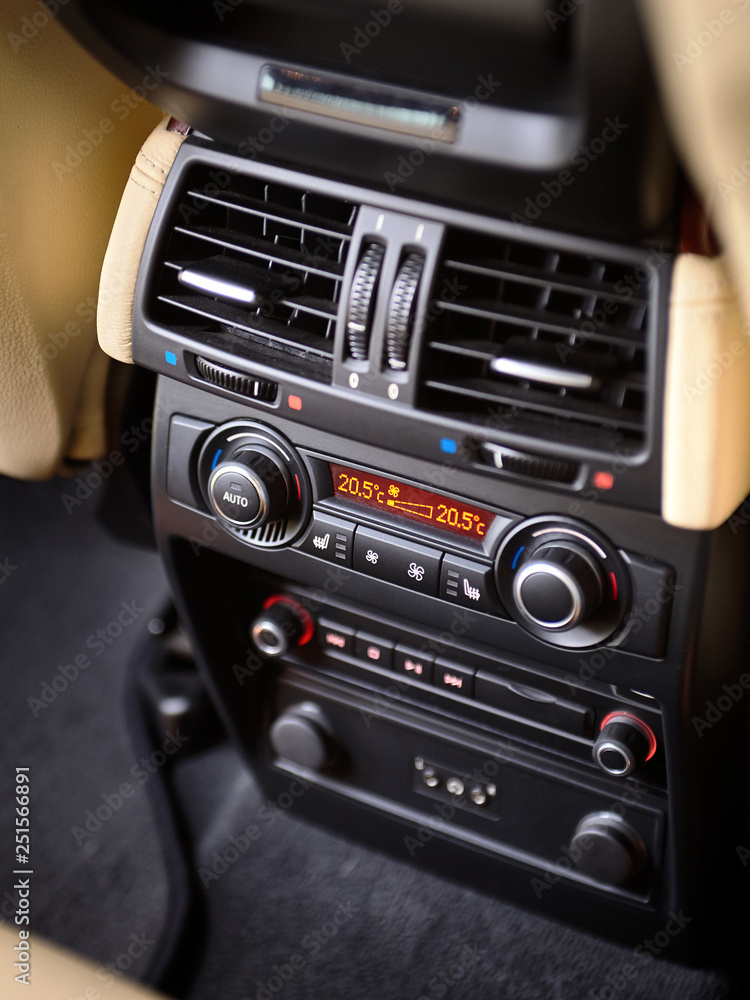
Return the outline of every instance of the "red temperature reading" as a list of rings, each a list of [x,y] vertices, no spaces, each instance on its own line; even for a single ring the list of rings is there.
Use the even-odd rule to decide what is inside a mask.
[[[410,520],[428,524],[467,537],[483,539],[495,516],[486,510],[440,496],[429,491],[407,485],[400,481],[379,476],[329,462],[335,495],[365,506],[382,510]]]

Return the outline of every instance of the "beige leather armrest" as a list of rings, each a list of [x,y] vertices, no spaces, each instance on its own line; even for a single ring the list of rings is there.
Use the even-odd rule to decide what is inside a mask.
[[[640,11],[650,41],[653,58],[674,138],[726,251],[727,267],[735,282],[746,318],[750,320],[750,0],[640,0]]]
[[[673,278],[665,390],[662,516],[669,522],[683,528],[712,529],[725,521],[750,491],[750,342],[747,325],[723,259],[687,254],[677,257]]]
[[[4,0],[0,5],[0,33],[4,48],[0,63],[0,86],[3,132],[0,153],[0,474],[37,480],[52,475],[68,457],[89,460],[105,450],[103,415],[105,360],[96,343],[95,319],[98,281],[106,245],[129,168],[140,144],[161,115],[136,91],[131,91],[90,57],[36,0]]]
[[[120,205],[110,238],[101,274],[97,321],[99,342],[103,350],[113,358],[126,363],[132,363],[132,316],[136,281],[146,237],[162,190],[171,166],[185,137],[185,133],[168,130],[170,119],[166,117],[162,120],[143,145],[132,168]]]
[[[39,1000],[161,1000],[163,996],[113,972],[105,966],[98,966],[40,938],[32,930],[28,940],[19,938],[19,928],[6,923],[0,929],[0,983],[4,987],[0,992],[3,997],[30,997]],[[16,982],[16,976],[23,976],[28,968],[28,985],[22,980]],[[29,940],[31,945],[27,952],[22,951]]]

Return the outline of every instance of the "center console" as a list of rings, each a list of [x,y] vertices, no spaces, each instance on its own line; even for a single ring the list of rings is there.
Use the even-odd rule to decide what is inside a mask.
[[[727,712],[715,727],[708,707],[742,695],[744,544],[729,527],[694,533],[668,526],[659,518],[659,414],[669,263],[656,265],[647,250],[526,231],[463,212],[418,206],[241,159],[197,138],[183,145],[153,224],[138,290],[134,359],[159,372],[152,476],[157,533],[184,618],[189,622],[225,720],[275,803],[418,862],[623,940],[638,942],[682,911],[708,932],[701,919],[728,890],[739,824],[743,712]],[[696,958],[692,933],[672,953]]]
[[[154,423],[152,478],[156,533],[180,611],[227,726],[267,792],[269,803],[548,914],[633,945],[666,934],[671,958],[695,961],[731,944],[733,907],[744,898],[736,849],[744,834],[747,534],[729,523],[710,531],[685,531],[662,521],[662,436],[670,287],[680,219],[672,166],[631,4],[618,4],[621,32],[605,17],[613,5],[593,0],[560,26],[549,3],[498,5],[516,26],[494,32],[519,40],[503,94],[445,102],[471,79],[458,57],[440,91],[437,49],[407,81],[395,51],[430,5],[418,3],[391,36],[390,63],[374,33],[361,65],[344,67],[316,44],[305,53],[304,11],[293,35],[303,69],[279,49],[276,19],[266,4],[241,4],[232,41],[222,35],[227,64],[217,62],[217,25],[186,21],[181,47],[205,73],[188,88],[176,75],[164,92],[166,105],[198,124],[170,171],[145,245],[133,314],[133,361],[159,374]],[[135,51],[134,17],[148,18],[147,5],[117,2],[90,16]],[[268,43],[254,49],[243,32],[254,16]],[[525,53],[534,51],[534,88],[524,87]],[[155,44],[166,23],[155,15],[144,38]],[[427,119],[440,127],[427,146],[417,136]],[[482,36],[479,5],[462,28]],[[228,67],[245,67],[230,101]],[[511,136],[524,134],[526,167]],[[444,4],[441,18],[457,18],[457,5]]]

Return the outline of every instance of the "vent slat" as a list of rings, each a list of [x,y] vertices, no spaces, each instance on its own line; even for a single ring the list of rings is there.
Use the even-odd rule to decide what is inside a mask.
[[[557,277],[553,278],[550,272],[535,268],[518,266],[511,263],[480,262],[472,263],[453,260],[445,260],[445,267],[461,272],[500,279],[507,279],[587,296],[591,295],[622,303],[632,304],[645,302],[644,296],[638,288],[629,286],[627,292],[618,292],[614,284],[598,281],[586,281],[577,276],[568,275],[557,270]]]
[[[311,255],[303,253],[295,249],[220,227],[198,227],[190,229],[178,225],[174,231],[228,250],[250,255],[272,262],[279,262],[312,274],[341,279],[343,275],[344,265],[316,259]]]
[[[524,408],[557,416],[589,417],[604,425],[635,431],[641,429],[641,415],[636,411],[618,410],[616,416],[606,406],[562,395],[554,398],[554,402],[547,395],[530,390],[505,386],[499,386],[494,390],[481,380],[472,380],[444,382],[437,380],[429,380],[426,384],[430,388],[482,401],[491,404],[520,405]]]
[[[186,312],[250,333],[267,337],[275,342],[282,343],[290,347],[302,348],[326,357],[331,356],[332,350],[330,343],[319,339],[303,330],[296,330],[257,314],[249,314],[244,311],[218,301],[197,296],[159,296],[159,301],[166,303]]]
[[[445,342],[431,341],[428,346],[436,351],[441,351],[458,356],[476,360],[488,365],[498,354],[497,349],[492,349],[486,342]],[[611,382],[629,389],[643,391],[645,387],[645,378],[644,373],[630,370],[623,376],[611,376]],[[576,357],[581,357],[576,351]]]
[[[188,197],[198,198],[228,210],[235,210],[275,222],[291,225],[314,233],[348,241],[351,237],[352,227],[320,218],[315,215],[280,206],[254,198],[237,194],[229,194],[222,197],[215,195],[210,195],[194,190],[188,191]]]
[[[614,344],[625,344],[638,347],[643,345],[645,337],[643,331],[613,326],[607,326],[591,331],[584,327],[587,317],[573,320],[544,311],[537,311],[487,302],[479,303],[455,303],[435,303],[443,311],[487,320],[507,322],[564,336],[575,336],[582,339]]]

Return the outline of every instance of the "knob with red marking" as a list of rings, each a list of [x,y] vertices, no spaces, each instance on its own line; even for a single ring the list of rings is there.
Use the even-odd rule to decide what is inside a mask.
[[[273,595],[264,602],[262,613],[253,622],[250,630],[252,639],[256,647],[262,655],[271,658],[285,655],[297,646],[304,645],[312,638],[314,631],[314,623],[310,614],[299,602],[285,595]]]
[[[615,712],[608,715],[602,722],[599,735],[594,745],[593,751],[594,759],[601,769],[613,776],[625,778],[653,757],[657,748],[656,738],[650,727],[638,717],[625,712]]]

